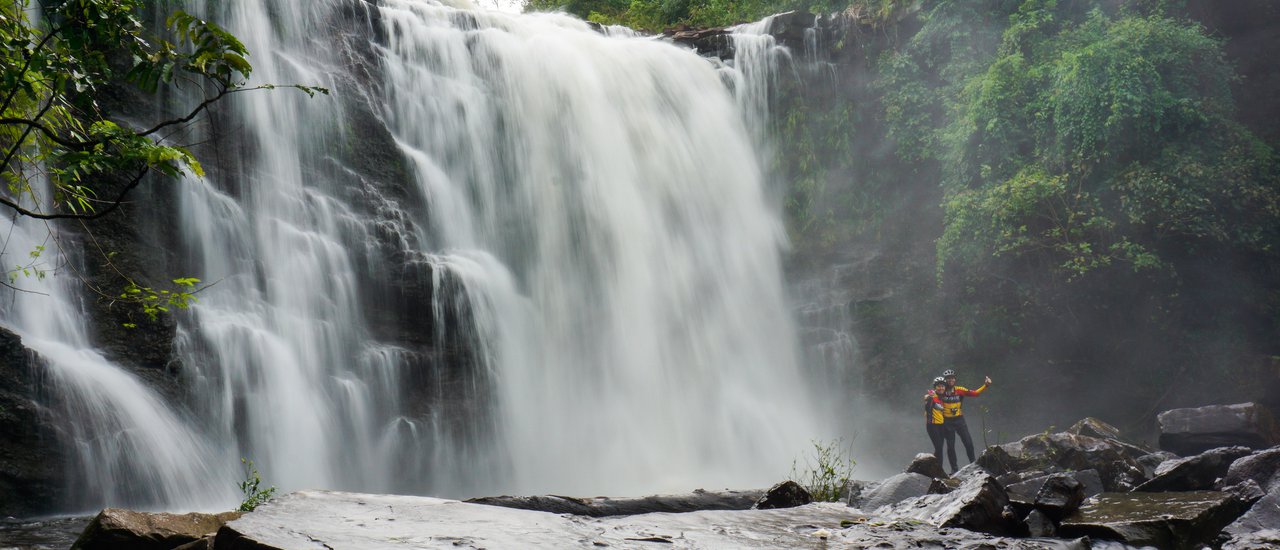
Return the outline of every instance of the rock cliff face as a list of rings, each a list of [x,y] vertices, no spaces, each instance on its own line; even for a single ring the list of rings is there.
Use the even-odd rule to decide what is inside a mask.
[[[0,329],[0,516],[28,516],[46,512],[57,505],[64,490],[62,479],[66,456],[55,440],[55,426],[42,410],[38,396],[39,392],[37,358],[23,346],[19,337],[4,329]]]

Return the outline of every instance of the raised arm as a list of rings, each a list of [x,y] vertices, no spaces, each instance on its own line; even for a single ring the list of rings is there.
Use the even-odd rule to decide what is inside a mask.
[[[959,395],[970,397],[974,397],[978,396],[990,386],[991,382],[990,377],[985,377],[983,385],[975,389],[971,390],[958,386],[955,387],[955,392]]]

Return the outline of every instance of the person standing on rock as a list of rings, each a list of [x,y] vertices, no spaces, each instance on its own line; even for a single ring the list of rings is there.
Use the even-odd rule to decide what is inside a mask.
[[[945,439],[944,417],[943,412],[945,408],[941,395],[946,391],[946,383],[944,378],[938,377],[933,380],[933,388],[926,393],[924,400],[924,408],[926,423],[926,432],[934,448],[934,455],[941,465],[943,458],[943,447]],[[954,448],[950,452],[954,456]]]
[[[947,455],[953,474],[958,470],[957,459],[955,449],[955,438],[958,434],[964,446],[970,463],[975,461],[975,453],[971,435],[962,412],[962,405],[964,397],[977,397],[990,386],[992,382],[989,376],[984,378],[984,384],[980,387],[972,390],[956,385],[956,376],[954,370],[949,369],[942,373],[946,386],[940,397],[943,403],[944,431],[946,442],[948,446]]]

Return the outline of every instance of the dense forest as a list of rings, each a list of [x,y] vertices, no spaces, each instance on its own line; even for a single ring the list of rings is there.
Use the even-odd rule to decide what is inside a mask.
[[[1276,21],[1276,7],[1265,3],[1068,0],[781,2],[569,2],[534,0],[532,9],[563,9],[600,23],[618,23],[656,30],[679,25],[725,25],[793,8],[828,15],[816,58],[795,57],[794,78],[781,80],[774,97],[774,176],[786,187],[785,214],[794,247],[793,270],[802,274],[854,250],[873,250],[876,257],[862,295],[848,304],[864,376],[851,384],[870,394],[904,399],[934,372],[952,366],[1004,382],[988,403],[1031,413],[1026,427],[1097,413],[1132,428],[1149,428],[1153,413],[1172,406],[1263,397],[1266,381],[1275,381],[1278,360],[1280,207],[1273,115],[1276,75],[1265,63],[1265,21]]]

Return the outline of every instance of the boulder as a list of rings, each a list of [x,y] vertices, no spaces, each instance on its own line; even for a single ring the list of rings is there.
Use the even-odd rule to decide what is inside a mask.
[[[1242,540],[1249,534],[1269,529],[1274,531],[1280,528],[1280,487],[1276,487],[1267,492],[1261,499],[1256,501],[1248,511],[1224,529],[1224,533],[1231,536],[1233,540]],[[1239,487],[1247,484],[1240,484],[1235,487]],[[1267,547],[1263,545],[1258,547]]]
[[[1068,471],[1097,470],[1106,491],[1126,491],[1146,480],[1144,470],[1133,456],[1133,448],[1118,441],[1068,433],[1030,435],[1016,442],[988,447],[976,462],[979,466],[995,475],[1034,470],[1056,471]]]
[[[951,478],[962,481],[976,476],[987,475],[996,475],[996,472],[992,472],[985,469],[975,462],[966,465],[960,468],[959,470],[952,474]]]
[[[903,473],[891,477],[863,491],[857,498],[850,502],[850,506],[870,511],[911,498],[928,494],[933,480],[925,475],[913,473]]]
[[[1040,477],[1031,479],[1006,486],[1006,492],[1011,502],[1017,507],[1025,511],[1032,509],[1035,498],[1044,482],[1048,476],[1042,476]]]
[[[1112,473],[1109,484],[1104,481],[1104,488],[1109,486],[1112,490],[1119,491],[1132,491],[1148,479],[1144,468],[1132,461],[1115,461],[1110,464],[1110,470]]]
[[[940,459],[932,454],[928,453],[918,453],[905,471],[907,473],[916,473],[937,479],[943,479],[948,477],[944,470]]]
[[[793,480],[788,480],[777,484],[769,489],[764,496],[757,501],[754,508],[761,510],[788,508],[805,505],[815,501],[810,492]]]
[[[1033,506],[1055,520],[1060,520],[1074,512],[1086,498],[1084,485],[1069,474],[1056,474],[1048,476],[1034,498]]]
[[[1013,485],[1039,478],[1043,478],[1051,473],[1050,472],[1039,470],[1029,470],[1027,471],[1011,472],[997,476],[997,480],[1007,489]]]
[[[1263,449],[1277,445],[1280,441],[1275,419],[1267,409],[1255,403],[1243,403],[1231,405],[1216,405],[1194,408],[1175,409],[1160,413],[1157,418],[1160,432],[1159,441],[1160,448],[1182,456],[1194,455],[1214,448],[1239,445],[1257,449]]]
[[[1039,510],[1031,510],[1023,521],[1027,528],[1029,536],[1034,537],[1057,537],[1057,525],[1045,513]]]
[[[1253,480],[1266,492],[1280,486],[1280,447],[1274,447],[1239,459],[1230,465],[1218,488],[1236,485],[1247,480]]]
[[[1213,538],[1244,511],[1244,504],[1232,495],[1215,491],[1195,491],[1178,493],[1105,493],[1090,498],[1074,513],[1063,520],[1059,526],[1059,535],[1065,537],[1085,537],[1119,541],[1132,546],[1154,546],[1158,548],[1181,549],[1197,548]]]
[[[1232,495],[1243,502],[1247,507],[1251,507],[1265,496],[1266,492],[1253,479],[1248,479],[1243,482],[1223,488],[1221,491]]]
[[[1221,545],[1221,550],[1255,550],[1280,548],[1280,529],[1276,528],[1269,528],[1233,536]]]
[[[130,550],[167,550],[200,540],[215,533],[227,522],[241,517],[241,512],[228,512],[217,514],[190,513],[186,514],[150,513],[114,508],[105,508],[95,517],[72,546],[73,550],[117,549]]]
[[[732,31],[727,28],[691,28],[686,25],[682,25],[665,31],[664,35],[672,41],[692,48],[700,55],[725,59],[731,59],[735,53],[731,37]]]
[[[1191,457],[1164,462],[1156,469],[1154,477],[1139,486],[1134,490],[1144,492],[1155,492],[1209,490],[1213,489],[1216,481],[1226,475],[1231,464],[1237,460],[1252,453],[1248,447],[1237,446],[1213,449]]]
[[[1067,433],[1105,439],[1120,439],[1120,433],[1118,429],[1113,426],[1095,418],[1087,417],[1076,423],[1066,430]]]
[[[785,45],[795,50],[801,50],[804,46],[805,35],[807,30],[813,28],[816,23],[816,16],[804,10],[796,10],[777,14],[773,16],[769,26],[768,33],[774,36],[780,44]]]
[[[873,482],[860,480],[849,480],[845,482],[840,495],[840,501],[844,502],[847,504],[852,502],[858,498],[861,494],[869,488],[877,484],[877,482]]]
[[[992,475],[973,476],[962,483],[956,490],[944,495],[927,495],[907,499],[895,504],[876,509],[874,514],[898,520],[921,520],[936,527],[954,527],[999,535],[1010,534],[1014,531],[1012,522],[1006,511],[1009,501],[1004,489]]]
[[[1105,490],[1099,473],[1094,469],[1080,471],[1070,472],[1075,479],[1080,482],[1083,486],[1086,498],[1102,493]]]
[[[1165,462],[1178,459],[1178,455],[1165,451],[1157,451],[1138,458],[1137,461],[1143,468],[1147,478],[1153,477],[1159,466]]]
[[[527,510],[595,517],[621,516],[654,512],[680,513],[702,510],[742,510],[749,509],[765,496],[765,491],[759,490],[735,491],[709,491],[699,490],[689,494],[677,495],[658,495],[634,498],[613,498],[605,497],[583,498],[551,495],[539,496],[503,496],[474,498],[465,502]]]

